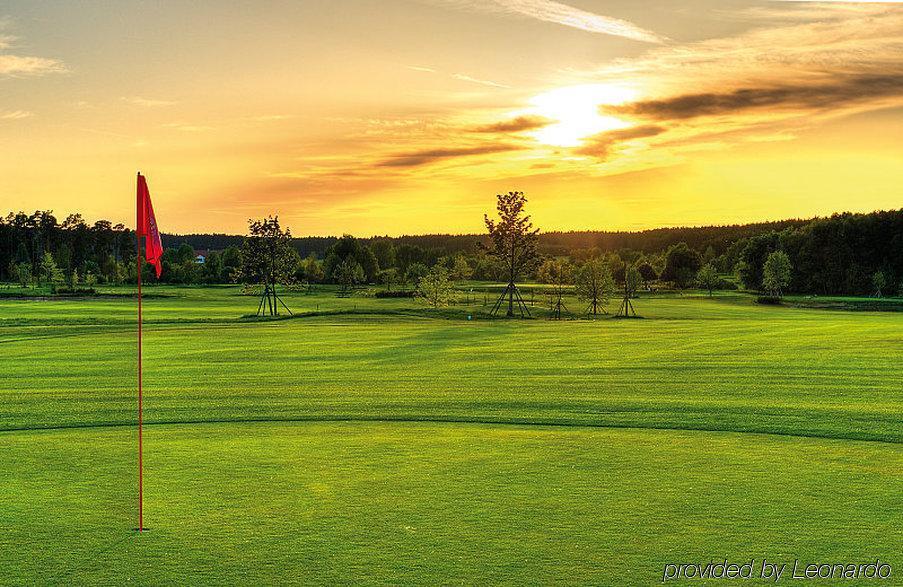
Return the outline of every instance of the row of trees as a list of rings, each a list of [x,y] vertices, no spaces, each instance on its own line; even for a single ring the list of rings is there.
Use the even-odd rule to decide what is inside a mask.
[[[523,244],[532,248],[536,258],[516,270],[520,279],[544,279],[539,271],[544,259],[563,259],[578,267],[596,258],[607,264],[615,283],[625,283],[627,267],[635,268],[645,289],[661,284],[678,288],[699,287],[710,290],[740,286],[753,291],[769,292],[765,277],[766,262],[773,253],[782,252],[788,257],[790,278],[781,291],[805,293],[886,295],[896,294],[903,283],[903,210],[862,214],[842,214],[815,220],[703,229],[663,229],[638,233],[569,233],[535,234]],[[388,290],[413,288],[434,266],[444,268],[451,280],[511,281],[511,264],[495,253],[497,236],[507,220],[500,214],[484,236],[436,236],[360,239],[347,235],[337,239],[321,237],[287,238],[285,281],[339,284],[348,292],[358,284],[383,284]],[[104,220],[89,224],[77,213],[59,221],[50,210],[31,213],[12,213],[0,220],[0,281],[77,286],[135,281],[134,232]],[[208,253],[204,264],[195,263],[196,251],[190,244],[165,237],[163,281],[170,283],[225,283],[245,280],[242,242],[221,234],[216,243],[237,243]],[[517,205],[517,192],[503,195],[509,206]],[[505,297],[510,310],[516,305],[516,290]],[[638,248],[605,249],[614,244],[634,245]],[[672,242],[679,235],[690,235],[689,242]],[[669,243],[666,248],[655,250],[654,244]],[[319,252],[300,253],[320,246]]]

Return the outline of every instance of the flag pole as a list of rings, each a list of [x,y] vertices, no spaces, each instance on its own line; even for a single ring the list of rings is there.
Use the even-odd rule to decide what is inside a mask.
[[[136,228],[136,254],[137,276],[137,295],[138,299],[137,308],[138,329],[137,346],[137,372],[138,394],[138,514],[139,520],[138,529],[139,533],[143,531],[143,448],[142,443],[143,439],[142,388],[142,273],[141,250],[141,231],[142,229],[139,217]],[[141,198],[140,187],[137,191],[137,204],[136,215],[140,217]]]

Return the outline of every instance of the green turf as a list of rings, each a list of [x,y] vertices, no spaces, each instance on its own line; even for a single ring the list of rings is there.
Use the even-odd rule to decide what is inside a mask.
[[[0,582],[107,583],[179,583],[266,583],[288,578],[321,582],[654,584],[664,563],[716,558],[898,559],[903,517],[903,313],[760,306],[742,294],[652,296],[635,301],[643,320],[488,321],[481,291],[467,304],[435,312],[410,299],[336,298],[330,291],[285,296],[300,318],[275,321],[248,320],[257,303],[234,288],[157,287],[145,304],[145,359],[149,535],[133,537],[134,431],[126,426],[134,420],[134,301],[124,289],[106,291],[117,296],[82,299],[0,299]]]

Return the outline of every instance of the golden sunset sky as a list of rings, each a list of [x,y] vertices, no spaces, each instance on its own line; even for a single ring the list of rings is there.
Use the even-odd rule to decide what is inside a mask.
[[[903,207],[903,3],[746,0],[375,0],[217,2],[89,2],[7,1],[0,4],[0,211],[51,209],[61,218],[72,211],[134,226],[134,174],[147,174],[160,226],[167,232],[244,232],[248,218],[277,212],[295,234],[387,234],[482,231],[482,213],[492,211],[496,192],[525,190],[536,225],[544,229],[638,229],[660,226],[718,224]]]

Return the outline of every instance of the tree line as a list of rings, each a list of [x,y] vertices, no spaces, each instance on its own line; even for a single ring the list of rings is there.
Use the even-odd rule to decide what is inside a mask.
[[[537,262],[525,267],[523,277],[553,284],[571,282],[589,260],[604,266],[615,283],[622,284],[634,273],[639,287],[699,287],[710,290],[740,287],[753,291],[772,292],[775,279],[767,280],[766,267],[776,252],[782,258],[771,262],[788,276],[780,282],[781,293],[882,295],[897,294],[903,282],[903,209],[862,214],[843,213],[823,218],[719,227],[657,229],[632,233],[600,232],[538,233],[535,243]],[[302,283],[334,283],[349,291],[359,284],[383,284],[387,292],[409,291],[436,266],[441,268],[454,280],[512,281],[505,260],[490,254],[491,231],[486,235],[435,235],[358,238],[351,236],[290,238],[285,280]],[[62,287],[89,287],[97,283],[130,283],[136,281],[134,231],[102,219],[90,224],[77,213],[60,220],[50,211],[10,213],[0,220],[0,280],[28,284],[52,284]],[[241,281],[247,270],[243,265],[243,250],[248,237],[225,235],[164,236],[163,281],[169,283],[225,283]],[[206,254],[203,264],[196,262],[196,252],[202,248]]]

